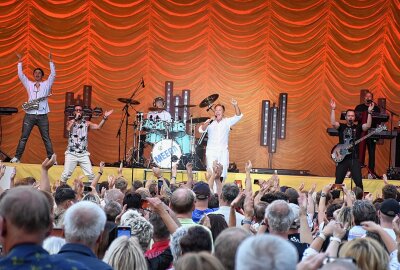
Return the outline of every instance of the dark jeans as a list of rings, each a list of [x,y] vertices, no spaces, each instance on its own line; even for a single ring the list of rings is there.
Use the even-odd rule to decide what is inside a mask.
[[[361,172],[361,167],[359,159],[345,158],[342,162],[338,163],[336,167],[336,172],[335,174],[336,178],[335,183],[338,184],[342,184],[346,175],[347,171],[350,170],[352,179],[353,179],[357,187],[359,187],[363,189],[362,177]]]
[[[40,133],[46,149],[47,155],[50,158],[54,152],[52,146],[51,140],[49,134],[49,123],[47,114],[39,115],[29,114],[25,114],[22,127],[22,134],[17,148],[15,158],[21,159],[22,156],[25,149],[26,143],[34,126],[38,126]]]

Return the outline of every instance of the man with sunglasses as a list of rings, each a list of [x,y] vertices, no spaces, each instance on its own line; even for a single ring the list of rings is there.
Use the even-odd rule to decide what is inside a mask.
[[[103,118],[99,124],[96,124],[90,121],[86,120],[83,116],[83,109],[81,105],[75,105],[74,110],[74,119],[67,122],[67,129],[69,133],[68,144],[65,154],[64,170],[61,176],[61,181],[66,182],[73,172],[77,165],[81,165],[80,166],[84,173],[88,178],[90,182],[94,179],[95,175],[93,174],[91,162],[89,156],[91,155],[88,151],[88,133],[89,129],[97,130],[102,128],[109,116],[112,114],[113,110],[107,111],[104,114]]]
[[[50,111],[47,97],[51,94],[51,88],[56,76],[55,66],[52,60],[52,55],[50,51],[49,55],[50,69],[50,74],[47,80],[43,81],[44,71],[40,68],[35,68],[33,72],[34,81],[30,81],[23,72],[22,65],[22,58],[21,54],[16,53],[19,60],[18,65],[18,75],[28,94],[29,102],[37,101],[37,107],[29,107],[25,109],[26,113],[24,117],[22,128],[22,133],[17,147],[15,156],[11,160],[12,163],[19,163],[25,149],[26,143],[34,126],[38,127],[47,152],[47,156],[49,160],[54,153],[49,133],[49,127],[48,114]]]

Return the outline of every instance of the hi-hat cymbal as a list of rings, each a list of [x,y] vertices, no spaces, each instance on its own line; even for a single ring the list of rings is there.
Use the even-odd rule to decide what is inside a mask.
[[[199,107],[203,108],[204,107],[209,107],[211,105],[218,99],[219,95],[220,94],[215,94],[208,96],[208,97],[201,101],[201,104],[200,102]]]
[[[125,98],[118,98],[117,100],[123,103],[126,103],[132,105],[139,105],[140,103],[139,101],[131,99]]]
[[[196,118],[193,118],[186,121],[186,123],[188,123],[197,124],[202,123],[208,120],[210,118],[206,117],[200,117]]]
[[[179,108],[192,107],[196,107],[196,105],[187,104],[189,105],[182,104],[184,105],[175,105],[175,107]]]

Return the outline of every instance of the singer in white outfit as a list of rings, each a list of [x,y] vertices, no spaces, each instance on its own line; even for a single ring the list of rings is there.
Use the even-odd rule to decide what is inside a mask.
[[[217,161],[223,165],[223,171],[221,176],[225,179],[227,175],[227,171],[229,164],[229,152],[228,148],[229,134],[232,126],[236,124],[243,116],[239,108],[238,103],[235,99],[232,99],[231,102],[235,110],[235,115],[232,117],[224,118],[225,107],[220,104],[215,105],[214,110],[214,118],[209,119],[202,124],[199,128],[200,133],[208,132],[208,138],[206,150],[207,169],[212,169],[213,161]]]
[[[82,115],[82,106],[76,105],[74,109],[74,114],[75,118],[67,122],[67,129],[69,132],[68,145],[65,154],[64,170],[61,176],[61,181],[66,182],[73,172],[77,165],[81,165],[80,166],[84,173],[88,178],[90,182],[94,179],[95,175],[93,174],[91,162],[89,156],[91,155],[88,151],[88,134],[89,128],[94,130],[101,129],[108,117],[112,114],[113,110],[107,111],[104,114],[103,118],[99,124],[94,124],[93,122],[85,120]]]

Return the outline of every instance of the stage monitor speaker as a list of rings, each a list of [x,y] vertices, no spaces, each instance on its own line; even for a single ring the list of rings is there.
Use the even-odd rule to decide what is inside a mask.
[[[394,167],[400,168],[400,132],[400,128],[394,128],[394,131],[397,131],[397,136],[393,139],[392,139],[391,158],[391,166]]]

